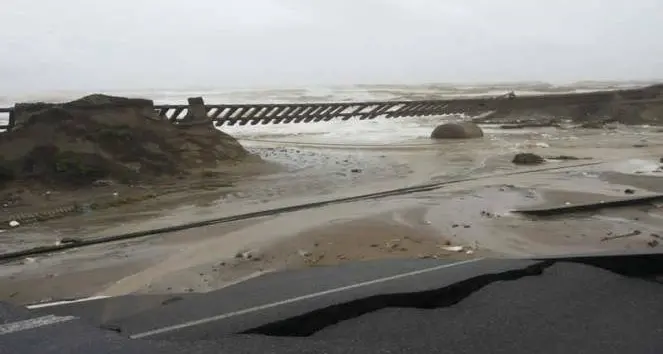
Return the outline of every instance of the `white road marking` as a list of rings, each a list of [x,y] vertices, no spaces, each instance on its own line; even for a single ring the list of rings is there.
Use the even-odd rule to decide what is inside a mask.
[[[73,300],[66,300],[54,302],[44,303],[39,303],[26,306],[29,309],[34,309],[48,307],[63,305],[74,303],[84,302],[102,299],[108,298],[111,296],[95,296],[91,297]]]
[[[13,322],[0,325],[0,336],[12,333],[36,328],[54,324],[69,321],[77,318],[73,316],[62,316],[49,315],[21,321]]]
[[[468,260],[449,264],[445,264],[432,267],[386,277],[363,282],[347,286],[336,288],[271,303],[236,311],[182,323],[131,335],[130,338],[135,339],[142,338],[208,323],[250,313],[314,298],[367,286],[418,275],[443,269],[475,262],[483,260],[481,257],[476,259]]]

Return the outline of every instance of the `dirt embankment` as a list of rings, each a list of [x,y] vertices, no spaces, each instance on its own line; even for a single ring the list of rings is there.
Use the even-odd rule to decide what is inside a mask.
[[[558,125],[565,120],[580,124],[588,128],[598,128],[607,123],[618,123],[630,125],[663,125],[663,84],[636,89],[617,91],[607,91],[587,93],[522,97],[511,96],[498,99],[490,104],[493,113],[474,121],[479,123],[514,124],[522,124],[530,121],[535,126]]]
[[[24,194],[49,193],[53,191],[67,191],[73,193],[114,185],[113,189],[136,184],[146,185],[164,183],[170,184],[197,176],[220,179],[226,176],[221,171],[227,171],[227,167],[246,161],[260,161],[257,157],[250,154],[233,137],[218,130],[204,117],[195,116],[196,109],[190,109],[191,114],[179,123],[173,123],[156,115],[152,101],[100,95],[91,95],[72,102],[57,104],[39,103],[17,104],[15,108],[16,126],[11,132],[0,134],[0,191],[5,211],[30,198]],[[44,204],[50,199],[45,196]],[[32,203],[40,202],[33,198]]]

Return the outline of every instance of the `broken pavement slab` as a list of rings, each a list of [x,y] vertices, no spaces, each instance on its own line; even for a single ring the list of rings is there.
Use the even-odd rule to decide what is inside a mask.
[[[513,212],[527,215],[540,216],[546,216],[564,214],[568,213],[594,211],[607,208],[611,208],[642,205],[648,204],[657,201],[663,201],[663,194],[649,194],[651,195],[638,196],[623,198],[617,198],[609,200],[589,203],[567,204],[559,206],[549,207],[518,209],[511,211]]]

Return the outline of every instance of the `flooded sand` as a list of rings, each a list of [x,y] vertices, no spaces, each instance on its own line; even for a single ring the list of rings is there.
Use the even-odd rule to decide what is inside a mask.
[[[657,231],[663,229],[663,216],[659,207],[644,207],[608,210],[592,214],[533,219],[510,212],[515,208],[546,204],[556,205],[624,196],[627,187],[636,193],[663,192],[659,159],[663,155],[662,134],[648,127],[618,127],[614,130],[559,130],[545,128],[506,132],[488,127],[485,140],[433,143],[426,139],[390,143],[387,149],[348,143],[330,148],[325,141],[297,139],[274,142],[275,138],[242,142],[252,151],[284,167],[284,171],[242,179],[230,190],[202,191],[199,195],[175,196],[177,206],[155,212],[154,206],[169,204],[164,200],[23,226],[0,234],[6,245],[16,248],[53,243],[58,236],[98,237],[274,208],[411,186],[423,183],[463,180],[432,191],[348,203],[175,232],[125,242],[100,245],[27,259],[3,265],[0,298],[23,304],[53,298],[141,293],[207,291],[267,272],[309,266],[320,266],[379,258],[464,258],[482,256],[516,257],[616,250],[643,250],[655,248]],[[534,152],[546,157],[564,155],[591,159],[578,161],[549,161],[543,166],[529,167],[512,165],[511,158],[518,151]],[[606,237],[637,231],[635,236],[605,240]],[[507,175],[511,173],[563,167],[567,169]],[[605,162],[599,165],[574,167],[588,162]]]

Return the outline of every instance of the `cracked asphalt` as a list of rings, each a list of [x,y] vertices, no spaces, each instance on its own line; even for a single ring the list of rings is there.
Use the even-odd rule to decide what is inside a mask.
[[[533,353],[601,352],[606,353],[660,353],[663,349],[663,289],[660,276],[663,272],[663,255],[649,254],[539,260],[485,259],[453,263],[430,260],[379,261],[272,274],[209,293],[177,296],[139,296],[104,299],[29,310],[0,304],[0,353],[180,353],[365,353]],[[64,321],[44,325],[50,315]]]

